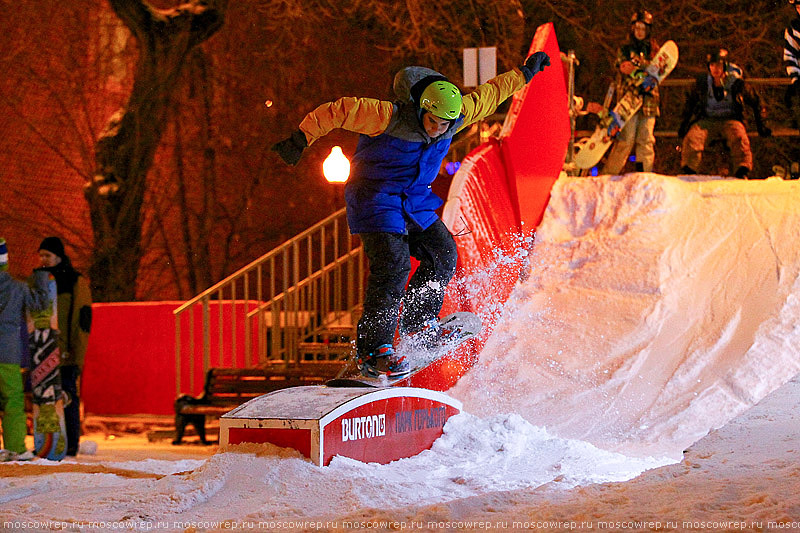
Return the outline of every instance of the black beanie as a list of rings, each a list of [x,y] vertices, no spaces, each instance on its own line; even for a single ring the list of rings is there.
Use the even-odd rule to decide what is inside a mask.
[[[41,243],[38,250],[45,250],[51,252],[56,255],[62,259],[66,257],[65,250],[64,246],[61,240],[57,237],[46,237]]]

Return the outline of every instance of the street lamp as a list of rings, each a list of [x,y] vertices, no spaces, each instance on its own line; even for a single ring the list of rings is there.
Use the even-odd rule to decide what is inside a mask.
[[[346,156],[344,155],[340,146],[334,146],[331,151],[330,155],[323,161],[323,174],[327,181],[331,183],[344,183],[348,179],[350,171],[350,163]]]

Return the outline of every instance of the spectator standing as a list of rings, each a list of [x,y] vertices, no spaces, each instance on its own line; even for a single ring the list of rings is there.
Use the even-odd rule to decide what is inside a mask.
[[[636,171],[650,172],[653,168],[655,153],[655,140],[654,131],[656,120],[660,113],[659,106],[660,98],[657,85],[653,85],[643,96],[642,108],[627,121],[617,137],[605,163],[602,173],[616,175],[622,171],[631,152],[635,146]],[[628,42],[618,49],[615,65],[617,73],[617,96],[619,101],[628,91],[641,91],[636,85],[635,74],[645,68],[659,49],[659,45],[652,36],[653,15],[644,9],[633,13],[630,20],[630,29]]]
[[[788,0],[794,11],[794,17],[785,30],[784,37],[783,63],[791,82],[787,88],[785,97],[787,106],[790,111],[794,111],[794,106],[793,102],[800,94],[800,0]]]
[[[787,87],[785,95],[785,104],[794,128],[800,126],[800,103],[796,102],[800,94],[800,0],[789,0],[794,16],[785,30],[784,36],[783,62],[791,83]],[[800,150],[793,146],[790,155],[791,162],[789,172],[792,179],[800,178]]]
[[[80,410],[80,376],[83,370],[84,362],[92,320],[91,293],[87,279],[73,267],[70,258],[66,255],[64,245],[58,237],[46,237],[39,246],[39,255],[42,266],[55,276],[57,287],[57,306],[59,333],[59,346],[62,356],[61,374],[62,388],[68,397],[64,412],[67,432],[67,456],[77,456],[81,429]]]
[[[8,254],[6,241],[0,238],[0,410],[2,410],[3,449],[0,453],[0,460],[25,460],[33,458],[33,453],[25,448],[25,437],[27,430],[21,369],[22,347],[20,341],[20,326],[26,311],[40,311],[50,304],[47,289],[48,273],[42,269],[35,270],[33,274],[33,287],[12,278],[8,271]]]

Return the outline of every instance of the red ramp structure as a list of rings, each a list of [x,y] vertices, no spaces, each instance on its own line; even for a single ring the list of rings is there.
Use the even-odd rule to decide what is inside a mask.
[[[563,167],[570,136],[569,106],[566,79],[553,25],[549,23],[538,27],[528,54],[544,50],[551,59],[551,66],[535,76],[524,89],[515,94],[500,136],[478,147],[466,157],[453,181],[444,210],[444,221],[455,234],[466,224],[470,232],[455,239],[459,249],[459,271],[448,292],[443,313],[461,310],[476,312],[484,320],[484,329],[479,339],[466,344],[455,354],[420,372],[403,384],[446,391],[474,364],[476,356],[492,329],[500,310],[518,279],[533,232],[541,221],[550,196],[550,192]]]

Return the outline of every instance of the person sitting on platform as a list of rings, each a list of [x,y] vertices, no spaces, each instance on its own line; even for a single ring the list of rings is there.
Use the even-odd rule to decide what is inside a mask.
[[[747,179],[753,167],[752,151],[744,122],[743,103],[751,107],[759,137],[769,137],[772,131],[764,124],[759,96],[745,86],[742,69],[729,61],[727,49],[719,49],[707,55],[708,73],[699,76],[696,80],[695,87],[687,93],[681,124],[677,135],[682,139],[681,172],[685,174],[695,174],[699,168],[706,145],[710,139],[721,138],[728,144],[736,178]]]

